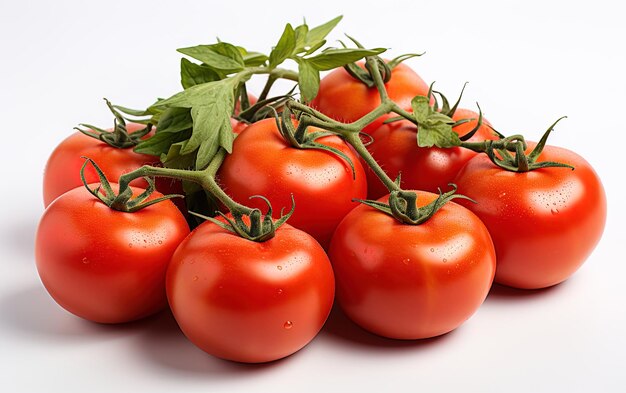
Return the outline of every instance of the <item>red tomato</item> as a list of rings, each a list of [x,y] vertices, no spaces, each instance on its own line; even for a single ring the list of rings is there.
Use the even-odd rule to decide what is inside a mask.
[[[145,164],[159,164],[159,158],[154,156],[136,153],[130,148],[122,149],[113,147],[99,140],[85,135],[79,132],[75,132],[59,144],[52,153],[47,162],[44,174],[43,195],[46,208],[55,198],[72,189],[81,186],[80,170],[85,160],[80,156],[84,156],[94,160],[111,180],[116,180],[123,174],[131,171]],[[85,170],[85,177],[88,183],[98,182],[99,178],[93,166],[87,166]],[[140,124],[128,123],[127,130],[131,133],[146,127]],[[142,187],[148,187],[144,179],[138,179],[131,185]],[[162,184],[172,184],[171,180],[159,183],[159,190],[165,193],[171,192],[160,185]]]
[[[321,80],[319,91],[316,97],[309,105],[314,108],[334,119],[344,122],[352,122],[357,120],[373,110],[381,104],[380,97],[376,87],[369,88],[362,82],[354,78],[343,68],[339,68],[332,71]],[[385,84],[389,97],[405,110],[411,110],[411,101],[416,95],[428,96],[429,87],[421,78],[421,77],[405,64],[401,63],[392,70],[391,79]],[[367,133],[372,130],[379,128],[389,115],[385,115],[362,130]]]
[[[404,225],[392,217],[368,206],[359,206],[347,215],[338,227],[333,237],[329,251],[329,256],[336,276],[337,300],[347,316],[364,329],[382,336],[397,339],[419,339],[437,336],[455,329],[471,316],[483,302],[490,288],[495,273],[495,252],[487,229],[472,212],[453,202],[448,202],[431,218],[420,225]],[[434,200],[438,195],[417,190],[418,206],[423,206]],[[386,196],[379,201],[388,201]]]
[[[231,117],[230,120],[233,131],[236,134],[238,134],[248,127],[248,124],[244,122]]]
[[[171,201],[164,201],[132,213],[120,212],[111,209],[93,196],[82,186],[61,195],[46,209],[38,227],[35,246],[37,268],[43,284],[57,303],[70,312],[84,319],[102,323],[118,323],[132,321],[155,313],[167,307],[165,288],[165,275],[168,263],[177,246],[190,231],[182,215]],[[133,188],[135,196],[144,190]],[[163,196],[156,192],[150,198]]]
[[[459,201],[480,217],[491,233],[497,254],[496,282],[517,288],[532,289],[548,287],[564,281],[576,271],[590,254],[600,239],[606,219],[606,199],[603,187],[595,171],[582,157],[566,149],[546,145],[538,161],[554,161],[573,165],[575,169],[551,167],[519,173],[504,170],[491,163],[486,155],[476,156],[461,170],[454,181],[458,186],[458,192],[474,199],[476,204]],[[536,144],[529,143],[529,152]]]
[[[329,314],[334,299],[334,279],[331,265],[324,251],[311,236],[286,224],[278,229],[274,238],[261,243],[246,240],[210,222],[204,222],[176,249],[167,273],[167,295],[174,316],[185,335],[196,345],[208,353],[221,358],[248,363],[266,362],[282,358],[296,352],[312,340],[322,327]]]
[[[447,188],[461,168],[472,158],[477,154],[469,149],[459,148],[422,148],[417,145],[417,127],[409,121],[400,121],[382,125],[369,133],[373,141],[367,146],[368,150],[389,176],[394,180],[400,172],[403,188],[424,190],[437,193],[439,188]],[[465,119],[477,119],[452,128],[456,133],[463,136],[476,127],[479,114],[468,109],[458,109],[453,116],[454,121]],[[368,199],[378,199],[389,192],[371,169],[367,168],[368,192]],[[480,141],[490,139],[498,139],[497,135],[488,126],[486,120],[469,141]]]
[[[350,165],[342,158],[330,152],[319,150],[293,148],[280,134],[274,118],[259,121],[251,125],[235,139],[232,154],[228,155],[218,173],[218,179],[226,192],[236,201],[265,211],[267,205],[261,200],[248,198],[254,195],[262,195],[269,199],[275,212],[279,212],[283,207],[287,212],[291,207],[291,193],[297,206],[289,221],[291,225],[307,232],[317,239],[325,248],[328,244],[335,228],[344,216],[357,205],[352,199],[366,197],[367,188],[364,171],[357,157],[346,143],[336,136],[329,136],[318,139],[319,143],[336,148],[348,156],[354,165],[356,175],[354,179]]]

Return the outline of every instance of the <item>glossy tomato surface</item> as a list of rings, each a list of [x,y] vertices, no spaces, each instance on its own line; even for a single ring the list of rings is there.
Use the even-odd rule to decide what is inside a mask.
[[[218,181],[235,201],[266,211],[266,203],[259,199],[248,199],[254,195],[261,195],[269,199],[275,212],[291,210],[291,193],[297,205],[289,223],[295,227],[303,230],[315,237],[325,248],[328,244],[334,229],[345,215],[357,205],[352,199],[366,197],[367,188],[364,171],[357,157],[349,146],[338,137],[329,136],[318,139],[319,143],[336,148],[348,156],[354,165],[355,177],[349,164],[342,157],[327,151],[312,149],[300,149],[292,147],[280,134],[274,119],[265,119],[251,125],[235,139],[232,154],[228,155],[218,173]]]
[[[478,154],[470,150],[459,147],[453,148],[419,147],[417,143],[417,127],[409,121],[400,121],[382,125],[369,133],[372,139],[371,143],[367,146],[368,150],[389,176],[394,180],[401,172],[402,188],[423,190],[437,193],[439,188],[446,189],[466,162]],[[456,121],[464,119],[475,119],[453,128],[456,133],[462,136],[473,130],[477,126],[479,114],[473,111],[465,109],[458,109],[452,117]],[[389,193],[383,184],[371,169],[367,168],[368,194],[368,199],[377,199]],[[498,138],[486,121],[468,141],[473,142]]]
[[[167,273],[167,293],[171,309],[182,331],[193,343],[211,355],[230,360],[253,363],[266,362],[282,358],[299,350],[315,337],[328,317],[334,299],[334,279],[331,265],[324,251],[311,236],[286,224],[278,229],[274,238],[261,243],[246,240],[210,222],[205,222],[195,229],[176,251]]]
[[[165,273],[170,259],[176,248],[189,232],[188,226],[182,215],[171,201],[164,201],[132,213],[119,212],[111,209],[93,196],[83,186],[67,192],[50,204],[40,221],[36,236],[35,252],[38,272],[45,287],[58,304],[73,314],[91,321],[105,323],[120,323],[139,319],[164,309],[167,305],[165,290]],[[135,196],[144,190],[133,189]],[[160,197],[160,193],[154,193],[151,198]]]
[[[373,110],[380,105],[381,101],[376,87],[369,87],[353,77],[343,68],[337,68],[321,79],[319,91],[315,99],[309,105],[334,119],[344,122],[352,122],[357,120]],[[405,64],[401,63],[392,70],[391,78],[385,85],[389,97],[405,110],[411,110],[411,100],[417,95],[428,96],[429,87],[415,71]],[[379,128],[388,115],[381,117],[362,131],[367,132]]]
[[[453,202],[448,202],[431,219],[420,225],[406,225],[375,209],[364,205],[357,208],[347,215],[338,227],[333,237],[329,252],[336,278],[337,300],[347,316],[364,329],[385,337],[399,339],[419,339],[437,336],[455,329],[470,317],[484,301],[491,286],[495,270],[495,251],[487,229],[472,212]],[[418,207],[427,204],[436,198],[435,194],[418,191]]]
[[[523,173],[510,172],[497,167],[484,155],[479,155],[468,162],[455,179],[459,192],[474,199],[477,203],[460,202],[480,217],[491,233],[497,253],[497,263],[496,282],[513,287],[527,289],[543,288],[557,284],[567,279],[582,265],[600,240],[606,220],[606,199],[603,187],[598,176],[588,162],[574,152],[554,146],[547,146],[537,161],[555,161],[572,165],[576,169],[562,168],[542,168]],[[528,153],[536,144],[530,142]]]
[[[47,162],[44,173],[43,192],[44,206],[48,206],[53,200],[65,192],[83,185],[80,176],[80,169],[85,161],[84,156],[93,159],[111,181],[117,181],[121,175],[146,164],[154,165],[159,163],[159,158],[154,156],[136,153],[130,148],[121,149],[113,147],[99,140],[85,135],[79,132],[75,132],[59,144],[52,153]],[[85,170],[85,177],[88,183],[100,182],[94,167],[88,166]],[[129,123],[126,130],[131,133],[143,129],[145,125]],[[131,185],[142,187],[148,187],[144,179],[138,179]],[[159,186],[159,190],[165,193],[171,192]],[[172,182],[167,180],[164,184],[169,184]]]

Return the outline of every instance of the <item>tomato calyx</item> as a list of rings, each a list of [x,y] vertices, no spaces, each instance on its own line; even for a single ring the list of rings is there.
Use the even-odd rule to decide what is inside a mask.
[[[454,199],[459,198],[465,199],[476,202],[463,194],[456,194],[457,186],[451,183],[452,189],[444,194],[439,188],[439,195],[435,200],[421,208],[417,206],[417,193],[413,191],[403,190],[395,190],[391,192],[387,203],[371,200],[355,200],[393,217],[404,224],[415,225],[419,225],[427,221],[442,207],[448,202]],[[396,181],[398,185],[400,181],[399,177]]]
[[[351,168],[353,179],[357,178],[354,164],[350,158],[343,152],[336,148],[317,142],[319,138],[338,134],[328,131],[320,131],[308,132],[307,128],[311,125],[309,121],[311,118],[307,115],[300,116],[297,128],[294,125],[292,119],[293,114],[288,105],[284,107],[280,117],[276,113],[275,118],[278,129],[282,137],[293,147],[299,149],[313,149],[326,151],[338,156],[347,162]]]
[[[123,149],[134,147],[141,142],[142,138],[151,132],[152,128],[152,124],[147,124],[145,128],[132,133],[127,132],[126,123],[124,118],[108,99],[104,98],[106,104],[115,117],[113,131],[108,131],[103,129],[89,124],[81,123],[75,129],[85,135],[99,140],[113,147]],[[80,128],[82,127],[86,127],[88,129]]]
[[[543,150],[549,136],[558,122],[568,116],[562,116],[553,123],[544,133],[542,137],[533,150],[528,154],[525,153],[527,145],[523,135],[514,135],[497,140],[489,140],[481,142],[463,142],[461,146],[477,152],[485,153],[495,165],[508,171],[523,173],[541,168],[552,167],[562,167],[574,170],[574,167],[568,164],[551,161],[546,161],[536,162],[539,156]]]
[[[291,198],[292,206],[289,212],[285,214],[283,209],[279,218],[274,220],[272,214],[272,206],[268,199],[260,195],[251,196],[250,199],[257,198],[261,199],[267,204],[268,208],[267,213],[263,214],[259,208],[252,209],[248,215],[237,210],[231,211],[230,216],[219,211],[218,213],[226,222],[194,212],[189,212],[198,217],[208,220],[224,229],[250,241],[259,242],[264,242],[274,237],[276,230],[286,222],[291,216],[295,209],[295,201],[292,193]]]
[[[120,187],[120,191],[116,194],[102,170],[99,167],[91,158],[83,157],[85,161],[81,167],[80,174],[83,184],[90,193],[95,197],[113,210],[132,213],[154,204],[170,199],[180,197],[181,199],[184,195],[174,194],[167,195],[147,201],[147,200],[155,190],[155,183],[153,178],[149,177],[144,177],[148,185],[145,191],[134,198],[131,187]],[[100,185],[92,189],[87,182],[84,173],[87,164],[91,164],[95,169],[100,181]]]
[[[375,72],[382,76],[381,77],[384,84],[391,80],[392,70],[399,64],[405,60],[423,55],[423,53],[420,54],[414,53],[400,55],[388,62],[378,56],[373,56],[376,60],[376,62],[366,62],[365,69],[353,62],[347,64],[343,67],[350,76],[364,84],[369,88],[373,88],[376,87],[376,81],[373,73]],[[346,35],[359,49],[365,49],[363,45],[359,43],[356,39],[346,34]],[[340,41],[345,48],[347,46]]]
[[[282,107],[287,100],[293,97],[294,87],[291,91],[284,95],[271,97],[264,99],[260,99],[253,105],[249,105],[245,110],[242,102],[242,111],[236,115],[233,116],[234,119],[250,124],[264,119],[274,115],[278,109]]]

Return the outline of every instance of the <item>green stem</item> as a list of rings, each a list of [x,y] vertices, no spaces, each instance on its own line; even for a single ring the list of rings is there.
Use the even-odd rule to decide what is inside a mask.
[[[367,149],[361,140],[358,133],[350,133],[344,136],[345,140],[355,149],[360,156],[374,172],[390,192],[395,191],[400,191],[400,186],[389,177],[372,156]]]
[[[379,71],[378,66],[378,62],[377,57],[372,56],[368,56],[366,59],[366,66],[379,93],[382,104],[383,103],[388,100],[388,96],[383,79]]]
[[[266,99],[271,89],[271,88],[277,79],[278,78],[274,75],[270,74],[262,91],[258,99],[260,101]]]
[[[119,180],[120,190],[125,190],[134,179],[145,177],[165,177],[194,182],[210,193],[228,208],[234,214],[239,213],[245,215],[252,213],[253,209],[236,202],[224,192],[215,180],[215,175],[224,159],[226,154],[225,150],[221,149],[204,170],[190,170],[170,168],[156,167],[145,165],[131,172],[122,175]]]

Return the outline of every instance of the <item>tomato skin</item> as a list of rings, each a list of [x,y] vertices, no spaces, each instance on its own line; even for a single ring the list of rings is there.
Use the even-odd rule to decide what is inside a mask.
[[[274,119],[265,119],[251,125],[235,139],[232,154],[227,156],[217,175],[218,180],[228,194],[236,201],[265,211],[267,207],[264,201],[257,199],[248,199],[254,195],[262,195],[269,199],[275,212],[280,212],[283,208],[288,212],[291,208],[291,194],[293,194],[296,206],[295,210],[289,221],[291,225],[307,232],[317,239],[325,248],[328,244],[335,228],[344,216],[357,205],[352,198],[365,198],[367,190],[364,170],[352,149],[337,136],[319,137],[318,142],[338,149],[348,156],[354,165],[355,173],[354,180],[350,165],[342,158],[330,152],[320,150],[292,148],[280,135]]]
[[[394,180],[401,172],[402,187],[410,189],[418,189],[438,193],[438,188],[446,189],[466,162],[473,158],[477,153],[460,147],[452,148],[424,148],[417,145],[417,127],[411,122],[405,120],[382,125],[369,133],[373,141],[367,146],[368,150],[389,176]],[[468,133],[477,125],[478,113],[465,109],[458,109],[453,116],[453,120],[458,121],[464,119],[476,119],[453,128],[456,133],[462,136]],[[389,192],[373,171],[367,167],[368,193],[368,199],[378,199]],[[499,138],[485,122],[468,141],[474,142],[490,139],[495,140]]]
[[[248,124],[242,121],[237,120],[231,117],[230,120],[233,131],[236,135],[240,133],[248,127]]]
[[[88,320],[103,323],[122,323],[142,318],[164,309],[167,305],[165,290],[165,275],[168,263],[177,246],[190,231],[182,215],[171,201],[164,201],[131,214],[113,210],[94,197],[83,187],[78,187],[64,194],[53,201],[43,214],[37,231],[35,249],[37,268],[44,286],[57,303],[71,313]],[[144,190],[133,188],[135,196]],[[161,197],[156,191],[151,198]]]
[[[564,168],[542,168],[523,173],[515,173],[498,168],[484,155],[479,155],[468,162],[455,179],[459,192],[474,199],[477,203],[459,202],[479,216],[491,233],[497,253],[497,269],[495,281],[501,284],[522,289],[535,289],[548,287],[564,281],[578,269],[594,249],[602,234],[606,218],[606,197],[600,180],[591,166],[580,156],[569,150],[547,145],[537,161],[555,161],[573,165],[575,170]],[[529,142],[529,153],[536,143]]]
[[[345,217],[334,234],[329,251],[336,279],[337,300],[348,317],[361,327],[375,334],[394,339],[422,339],[444,334],[456,328],[471,316],[485,299],[491,286],[495,270],[495,252],[487,229],[473,213],[453,202],[448,202],[431,219],[420,225],[406,225],[383,213],[365,205],[357,207]],[[437,195],[417,190],[418,205],[422,206],[435,199]],[[387,202],[387,196],[379,200]]]
[[[99,140],[85,135],[79,132],[75,132],[59,144],[52,153],[47,162],[44,174],[43,190],[44,206],[48,206],[56,198],[66,192],[83,184],[80,178],[80,169],[85,161],[81,156],[93,159],[104,172],[111,181],[116,181],[123,174],[131,171],[145,164],[159,164],[159,158],[154,156],[136,153],[131,148],[121,149],[113,147]],[[85,177],[88,183],[100,182],[94,167],[88,166],[85,170]],[[143,129],[144,125],[133,123],[129,123],[126,130],[130,133]],[[144,188],[148,185],[142,178],[134,181],[132,185]],[[159,190],[165,193],[171,193],[166,189],[159,186]],[[172,184],[171,180],[161,184]]]
[[[343,68],[337,68],[321,79],[319,90],[315,99],[309,105],[332,118],[344,122],[354,122],[380,105],[381,101],[376,87],[369,88],[360,81],[354,78]],[[416,95],[428,96],[429,87],[418,74],[405,64],[400,63],[392,71],[390,80],[385,84],[389,98],[396,102],[400,107],[406,110],[411,110],[411,101]],[[382,116],[362,130],[367,133],[372,130],[379,128],[389,115]],[[358,64],[363,67],[363,63]]]
[[[334,299],[334,277],[330,263],[324,251],[311,236],[286,224],[278,229],[274,238],[262,243],[252,242],[231,233],[210,222],[205,222],[196,228],[175,252],[167,273],[167,293],[171,309],[182,331],[196,345],[209,354],[228,360],[251,363],[268,362],[288,356],[302,348],[315,337],[328,317]]]

